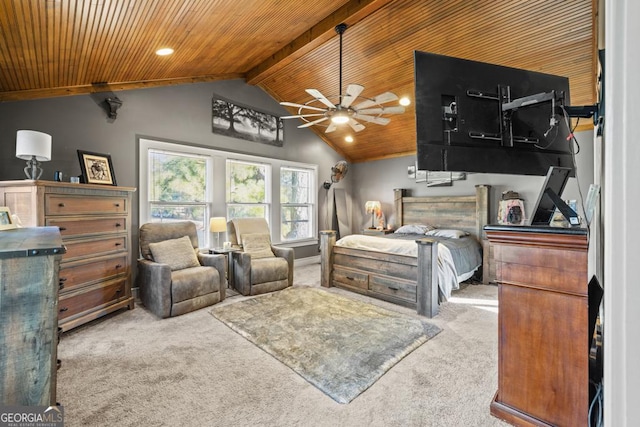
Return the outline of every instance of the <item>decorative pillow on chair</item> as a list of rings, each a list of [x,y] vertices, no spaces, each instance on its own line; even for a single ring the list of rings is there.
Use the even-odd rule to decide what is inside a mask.
[[[168,264],[173,272],[174,271],[192,267],[200,266],[197,256],[188,235],[177,239],[172,239],[149,244],[149,248],[155,261],[159,263]]]
[[[270,234],[260,233],[255,234],[244,234],[242,237],[244,252],[251,254],[252,259],[275,257],[271,249]]]

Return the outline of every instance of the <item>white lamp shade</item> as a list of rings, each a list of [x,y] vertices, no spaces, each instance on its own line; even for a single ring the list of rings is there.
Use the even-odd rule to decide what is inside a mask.
[[[29,130],[18,130],[16,140],[16,157],[25,160],[30,160],[34,155],[38,161],[47,161],[51,160],[51,155],[52,137],[46,133]]]
[[[210,219],[210,232],[225,232],[226,230],[226,218],[224,217],[213,217],[211,218]]]
[[[367,201],[365,205],[365,209],[367,213],[376,213],[378,216],[381,210],[381,202],[379,201]]]

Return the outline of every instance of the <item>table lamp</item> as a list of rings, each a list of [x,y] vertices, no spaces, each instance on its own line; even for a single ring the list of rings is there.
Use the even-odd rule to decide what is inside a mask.
[[[366,212],[371,214],[372,216],[372,221],[370,229],[375,229],[376,227],[374,222],[375,218],[375,217],[379,217],[381,213],[381,202],[379,201],[367,201],[365,205],[365,208]]]
[[[216,233],[217,237],[216,244],[216,248],[220,248],[219,242],[219,238],[220,232],[226,232],[226,217],[210,217],[210,233]]]
[[[52,137],[45,133],[29,130],[18,130],[16,140],[16,157],[27,161],[27,165],[24,169],[27,179],[38,180],[43,172],[39,162],[51,160],[51,153]]]

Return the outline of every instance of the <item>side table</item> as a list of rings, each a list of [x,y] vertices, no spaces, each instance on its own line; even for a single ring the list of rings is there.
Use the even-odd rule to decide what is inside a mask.
[[[368,235],[380,236],[394,233],[395,230],[385,229],[380,230],[376,229],[363,229],[361,234]]]
[[[227,261],[227,288],[234,288],[233,275],[233,266],[231,253],[240,251],[239,249],[231,248],[227,249],[223,248],[213,248],[208,250],[210,254],[223,254]]]

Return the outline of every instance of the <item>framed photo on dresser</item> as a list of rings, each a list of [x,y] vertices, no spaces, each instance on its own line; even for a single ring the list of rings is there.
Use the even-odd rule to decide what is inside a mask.
[[[77,149],[82,174],[83,182],[91,184],[117,185],[111,158],[111,155],[90,152]]]

